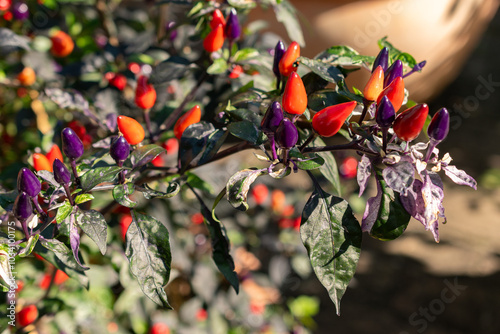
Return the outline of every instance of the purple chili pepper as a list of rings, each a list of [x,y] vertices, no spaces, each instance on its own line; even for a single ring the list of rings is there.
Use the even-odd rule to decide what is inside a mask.
[[[32,215],[33,211],[33,208],[31,200],[28,194],[24,192],[21,192],[16,199],[14,203],[13,210],[14,215],[21,223],[26,222],[28,218]]]
[[[113,142],[110,148],[110,154],[113,159],[119,164],[121,163],[128,158],[130,151],[130,145],[123,136],[120,136]]]
[[[279,81],[281,79],[281,75],[279,69],[279,63],[283,56],[286,51],[284,44],[281,40],[279,40],[275,47],[274,52],[273,72]]]
[[[403,64],[401,60],[396,60],[387,70],[385,73],[384,86],[384,88],[388,86],[392,83],[392,81],[398,77],[402,77],[403,75]]]
[[[291,120],[287,118],[283,118],[278,127],[275,134],[276,140],[279,146],[285,149],[289,149],[295,146],[298,140],[299,136],[298,131],[295,125]]]
[[[277,129],[284,117],[284,116],[281,104],[276,101],[270,105],[265,114],[263,118],[261,123],[261,127],[263,131],[266,135],[274,135]]]
[[[382,128],[389,128],[393,124],[396,115],[395,110],[392,104],[387,96],[384,96],[381,100],[377,107],[375,118],[377,124]]]
[[[41,184],[37,177],[36,177],[32,171],[25,167],[19,171],[17,182],[17,187],[19,192],[25,192],[28,196],[33,197],[37,196],[41,190]]]
[[[71,176],[70,172],[64,163],[60,161],[60,160],[56,158],[53,163],[53,171],[54,177],[56,181],[57,182],[62,185],[66,185],[70,183],[71,181]]]
[[[172,29],[175,27],[176,23],[175,21],[169,21],[165,26],[167,34],[169,34],[169,38],[172,42],[173,41],[176,39],[178,32],[177,34],[177,30]]]
[[[449,129],[449,113],[446,108],[442,108],[434,115],[428,127],[427,133],[430,139],[436,143],[438,143],[445,139],[448,133]]]
[[[29,18],[29,9],[27,4],[23,2],[19,1],[15,3],[14,3],[12,7],[11,11],[15,19],[18,20],[23,21]]]
[[[373,64],[372,68],[372,72],[379,66],[381,66],[385,73],[387,71],[389,58],[389,50],[387,47],[383,47],[377,56]]]
[[[70,128],[65,128],[62,132],[62,149],[65,155],[70,159],[74,160],[82,156],[84,151],[84,147],[82,142],[76,133]]]
[[[234,40],[240,37],[241,33],[241,26],[240,26],[236,10],[232,8],[227,19],[226,24],[225,31],[226,37],[230,40]]]

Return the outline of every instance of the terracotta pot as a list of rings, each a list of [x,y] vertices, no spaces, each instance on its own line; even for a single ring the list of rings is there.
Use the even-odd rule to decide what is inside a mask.
[[[422,73],[413,75],[404,81],[411,92],[410,98],[419,102],[427,101],[436,95],[459,74],[461,68],[498,8],[499,0],[291,0],[306,21],[302,26],[307,44],[302,49],[302,54],[311,57],[330,46],[343,44],[351,46],[363,54],[374,55],[378,54],[377,40],[387,35],[390,42],[401,50],[412,54],[418,61],[427,60],[427,65]],[[270,23],[270,29],[282,36],[287,36],[281,24],[277,22],[272,11],[254,14],[253,19],[264,18]],[[349,82],[362,90],[370,73],[362,69],[349,78]]]

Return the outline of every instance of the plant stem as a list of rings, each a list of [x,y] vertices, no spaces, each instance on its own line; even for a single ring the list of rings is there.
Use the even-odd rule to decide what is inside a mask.
[[[81,187],[81,184],[80,179],[77,172],[76,165],[76,161],[73,159],[71,159],[70,162],[71,167],[75,178],[77,187]]]
[[[150,108],[146,109],[144,109],[144,119],[146,124],[146,128],[149,134],[149,135],[151,142],[153,138],[153,134],[151,126],[150,115]]]
[[[48,215],[44,212],[39,203],[37,197],[31,197],[32,201],[37,212],[44,218]]]
[[[310,135],[302,145],[300,146],[299,151],[302,152],[307,146],[309,144],[317,137],[317,133],[316,132],[312,132]]]
[[[341,150],[354,150],[362,152],[368,154],[377,155],[377,153],[370,150],[360,145],[358,141],[354,141],[347,144],[318,147],[306,147],[303,151],[304,153],[319,152],[323,152]]]
[[[382,128],[381,131],[382,129],[383,139],[383,149],[384,153],[386,153],[387,147],[388,128]]]
[[[75,203],[70,190],[68,184],[63,184],[63,187],[66,193],[66,195],[71,205],[71,206],[75,206]]]
[[[434,149],[437,145],[438,143],[435,142],[431,140],[428,147],[426,155],[424,161],[425,162],[427,163],[431,156]]]
[[[358,124],[361,125],[363,121],[366,116],[367,112],[368,111],[370,107],[373,102],[374,101],[369,101],[365,99],[363,99],[363,103],[364,105],[362,113],[360,118]]]

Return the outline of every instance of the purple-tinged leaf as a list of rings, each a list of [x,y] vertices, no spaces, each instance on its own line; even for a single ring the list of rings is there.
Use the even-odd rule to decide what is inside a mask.
[[[247,195],[250,188],[253,183],[260,175],[264,174],[264,169],[245,169],[240,171],[239,171],[232,176],[227,183],[226,188],[227,189],[226,193],[227,199],[232,206],[237,209],[245,212],[248,208],[247,199]]]
[[[381,187],[379,182],[377,182],[377,192],[376,196],[372,197],[373,198],[368,199],[365,210],[362,220],[361,228],[363,232],[369,232],[372,228],[374,224],[377,219],[381,203],[382,197],[382,192]]]
[[[76,215],[72,214],[70,220],[70,244],[73,254],[74,257],[77,263],[84,269],[88,269],[90,268],[83,266],[81,262],[79,257],[79,253],[80,237],[77,226],[76,225],[75,216]]]
[[[423,199],[421,194],[422,190],[423,183],[418,179],[414,181],[412,188],[408,190],[406,194],[401,196],[401,201],[406,211],[413,217],[423,223],[423,216],[421,215],[422,209],[424,205]]]
[[[107,223],[103,215],[99,212],[95,210],[87,210],[89,211],[78,210],[76,215],[76,221],[78,225],[88,237],[90,237],[96,244],[99,248],[100,252],[104,255],[106,253],[107,243]]]
[[[159,146],[154,144],[149,144],[151,145],[146,145],[136,149],[132,152],[131,157],[132,164],[134,169],[137,169],[145,165],[151,161],[155,158],[160,154],[167,151],[165,149]]]
[[[119,172],[123,170],[123,168],[116,166],[110,166],[108,167],[99,167],[88,171],[81,176],[81,186],[83,191],[87,192],[91,190],[99,184],[107,182],[113,182]]]
[[[449,166],[444,166],[443,169],[444,170],[446,175],[455,183],[461,185],[465,185],[477,190],[477,183],[474,178],[468,175],[465,171],[457,169],[456,166],[452,165],[447,165]]]
[[[407,191],[412,186],[415,176],[415,169],[411,163],[407,161],[400,161],[400,162],[391,166],[386,167],[383,171],[383,177],[388,186],[395,191],[405,195]]]
[[[365,190],[367,186],[369,179],[371,175],[371,160],[365,155],[363,155],[360,162],[359,161],[357,172],[357,181],[360,188],[359,193],[359,197],[361,197]]]

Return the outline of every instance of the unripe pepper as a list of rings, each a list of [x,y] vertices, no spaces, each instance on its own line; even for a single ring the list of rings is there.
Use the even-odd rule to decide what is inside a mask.
[[[379,104],[377,105],[377,109],[375,115],[375,119],[377,124],[382,128],[389,128],[393,123],[396,117],[396,113],[392,104],[386,95],[381,100]]]
[[[36,171],[45,170],[52,172],[52,166],[46,156],[40,153],[34,153],[32,157],[33,157],[33,166]]]
[[[174,126],[174,134],[176,138],[180,140],[185,129],[191,125],[200,122],[201,118],[201,110],[199,105],[196,105],[188,111],[178,119]]]
[[[235,40],[239,38],[241,34],[241,28],[237,14],[236,9],[232,8],[227,19],[227,21],[225,27],[225,36],[231,41]]]
[[[24,192],[21,192],[17,197],[14,203],[13,209],[13,213],[16,218],[22,223],[26,222],[28,218],[32,215],[33,211],[33,206],[30,198],[28,194]]]
[[[30,67],[26,67],[18,74],[17,78],[22,85],[25,86],[29,86],[33,85],[36,81],[36,75],[34,70]]]
[[[381,49],[374,62],[372,68],[372,72],[379,66],[381,66],[384,72],[388,69],[389,55],[389,49],[386,47],[385,47]]]
[[[19,192],[25,192],[28,196],[33,197],[37,196],[41,190],[41,184],[37,177],[36,177],[32,171],[25,167],[23,167],[19,172],[17,180],[17,188]]]
[[[47,154],[46,155],[47,158],[50,164],[52,165],[55,159],[59,159],[59,160],[63,161],[63,157],[60,149],[58,145],[57,144],[53,144],[51,148]]]
[[[51,52],[54,56],[59,57],[65,57],[69,55],[73,51],[74,47],[74,42],[68,34],[64,32],[59,30],[50,38],[52,42]]]
[[[365,99],[369,101],[375,101],[383,90],[384,88],[384,72],[382,66],[378,66],[373,72],[364,89],[363,94]]]
[[[390,85],[396,78],[404,76],[403,75],[403,64],[401,60],[396,60],[387,70],[385,74],[384,84],[384,88]]]
[[[215,29],[220,23],[224,28],[226,24],[226,21],[223,14],[220,9],[215,9],[212,14],[210,24],[210,28]]]
[[[295,146],[299,138],[298,131],[295,125],[291,120],[287,118],[283,118],[278,127],[276,131],[275,136],[277,142],[280,147],[284,149],[290,149]]]
[[[427,133],[432,142],[438,143],[445,139],[448,133],[449,129],[449,113],[446,108],[442,108],[434,115],[428,127]]]
[[[274,134],[284,117],[283,110],[279,102],[275,101],[270,105],[265,114],[261,122],[261,127],[263,132],[267,135]]]
[[[20,327],[24,327],[29,325],[33,323],[38,317],[38,310],[36,306],[32,304],[25,307],[17,314],[17,322]]]
[[[296,71],[296,67],[294,67],[294,64],[297,59],[300,55],[300,47],[298,43],[294,41],[290,45],[284,54],[279,63],[279,69],[282,76],[287,77],[292,73]]]
[[[143,141],[145,136],[145,132],[141,124],[134,119],[126,116],[120,115],[117,119],[118,128],[121,133],[126,140],[130,145],[136,145]]]
[[[377,100],[378,105],[383,97],[383,96],[387,96],[391,102],[396,112],[400,109],[403,103],[405,95],[404,88],[404,82],[402,77],[397,77],[390,85],[385,88],[379,96]]]
[[[394,131],[398,137],[402,140],[406,141],[410,141],[414,139],[418,136],[422,129],[426,121],[429,109],[427,104],[419,104],[402,112],[396,119],[393,126]]]
[[[153,107],[156,101],[157,95],[156,91],[153,85],[148,83],[148,78],[144,76],[140,76],[137,81],[137,85],[135,95],[135,102],[138,107],[144,109],[149,109]],[[125,82],[126,84],[126,79]]]
[[[307,94],[303,82],[301,78],[296,72],[292,72],[286,84],[282,99],[282,105],[284,110],[290,114],[299,115],[303,114],[307,106]]]
[[[123,136],[120,136],[113,142],[110,148],[110,154],[113,159],[118,163],[123,163],[128,157],[130,153],[130,145],[127,141]]]
[[[62,149],[64,153],[68,158],[73,160],[77,159],[82,156],[84,152],[84,148],[83,144],[81,140],[78,136],[71,128],[68,127],[62,130]]]
[[[70,183],[71,181],[71,176],[70,172],[63,162],[62,163],[59,159],[55,159],[53,165],[53,171],[54,177],[56,181],[57,182],[62,185],[66,185]]]
[[[208,52],[211,53],[217,51],[223,46],[224,42],[224,27],[221,23],[214,28],[212,30],[205,38],[203,42],[204,49]]]
[[[273,66],[273,72],[279,81],[281,79],[281,75],[279,67],[280,62],[283,57],[285,53],[285,47],[282,41],[280,40],[279,40],[275,47],[274,51]]]
[[[312,121],[312,125],[315,131],[321,136],[325,137],[329,137],[335,135],[340,129],[346,120],[355,108],[357,104],[355,101],[351,101],[327,107],[321,110],[315,114]]]

